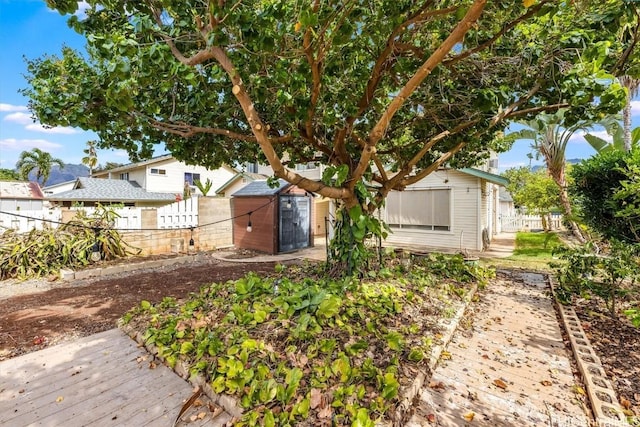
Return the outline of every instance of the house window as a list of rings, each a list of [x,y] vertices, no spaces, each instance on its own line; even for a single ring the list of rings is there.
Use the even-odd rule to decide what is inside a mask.
[[[258,173],[258,164],[257,162],[255,163],[247,163],[246,166],[246,172],[251,173]]]
[[[151,168],[150,173],[156,175],[166,175],[166,170],[164,169]]]
[[[393,191],[388,195],[386,203],[387,218],[387,222],[390,227],[398,229],[412,229],[438,231],[451,231],[451,189],[429,189],[427,190],[409,190],[401,192]]]
[[[127,172],[123,173],[119,173],[121,174],[119,175],[121,180],[127,180],[128,182],[129,178],[129,173]]]
[[[192,173],[186,172],[184,175],[184,181],[189,183],[189,185],[193,186],[195,181],[200,181],[200,174],[198,173]]]

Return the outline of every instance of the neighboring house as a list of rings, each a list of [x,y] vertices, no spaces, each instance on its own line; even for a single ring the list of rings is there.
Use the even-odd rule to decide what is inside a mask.
[[[148,192],[141,188],[134,182],[125,180],[85,178],[80,177],[76,180],[72,190],[50,195],[47,199],[58,206],[71,207],[78,204],[86,207],[90,207],[100,204],[106,205],[113,204],[123,204],[124,206],[147,207],[156,207],[165,205],[176,201],[176,195],[171,193]]]
[[[201,166],[193,166],[177,160],[171,155],[164,155],[140,162],[134,163],[103,171],[96,171],[92,174],[92,178],[103,179],[110,179],[136,182],[141,188],[149,192],[156,192],[178,194],[182,195],[187,182],[191,190],[191,194],[197,195],[201,193],[194,184],[198,179],[204,184],[208,178],[212,183],[212,191],[220,187],[237,174],[236,170],[226,165],[213,171]]]
[[[250,183],[257,180],[266,180],[269,176],[263,174],[247,172],[239,172],[221,186],[215,190],[216,195],[223,197],[230,197],[236,192]]]
[[[42,190],[45,196],[49,196],[60,193],[68,191],[73,189],[76,183],[76,179],[72,180],[63,182],[56,184],[47,186],[42,188]]]
[[[429,247],[461,251],[479,251],[487,248],[493,235],[500,232],[498,187],[506,185],[508,181],[504,178],[489,172],[473,168],[455,169],[444,168],[432,173],[419,182],[407,187],[403,192],[393,191],[387,197],[383,218],[390,227],[392,231],[385,241],[387,245]]]
[[[505,216],[512,216],[517,214],[516,208],[511,194],[505,187],[500,187],[499,192],[499,201],[500,207],[499,211],[500,215]]]
[[[25,181],[0,181],[0,211],[27,211],[42,210],[44,207],[44,195],[38,183]]]

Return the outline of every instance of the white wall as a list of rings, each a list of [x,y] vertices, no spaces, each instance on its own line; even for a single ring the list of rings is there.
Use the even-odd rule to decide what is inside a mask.
[[[147,192],[157,192],[182,194],[184,189],[185,176],[185,172],[200,174],[200,180],[204,183],[209,179],[212,183],[212,187],[208,195],[213,195],[216,189],[220,187],[235,175],[235,172],[228,168],[224,167],[214,170],[209,170],[205,167],[188,165],[173,159],[169,159],[164,161],[145,166],[144,175],[144,179],[138,179],[138,171],[135,172],[135,177],[131,172],[129,179],[138,181]],[[155,174],[151,174],[151,169],[161,169],[165,170],[165,175]],[[201,194],[197,187],[193,193]]]

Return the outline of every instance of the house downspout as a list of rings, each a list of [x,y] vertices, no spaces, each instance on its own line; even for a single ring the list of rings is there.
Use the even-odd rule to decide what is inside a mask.
[[[477,193],[477,216],[476,239],[476,250],[482,250],[482,225],[483,221],[482,220],[482,198],[483,186],[482,188],[483,183],[481,179],[478,179],[478,186],[479,190]]]

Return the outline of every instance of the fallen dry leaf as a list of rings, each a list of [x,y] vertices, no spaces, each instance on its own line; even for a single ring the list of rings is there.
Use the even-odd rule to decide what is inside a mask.
[[[501,379],[494,379],[493,384],[498,387],[504,390],[508,389],[507,388],[507,384]]]
[[[441,354],[441,359],[444,360],[450,360],[451,358],[451,353],[447,351],[443,351]]]
[[[198,412],[197,419],[201,419],[200,420],[205,418],[206,417],[206,413],[204,412],[200,412],[199,414]]]
[[[320,389],[312,388],[310,392],[310,409],[314,409],[320,406],[322,402],[322,393]]]
[[[319,411],[318,412],[318,418],[324,419],[328,419],[331,418],[332,414],[332,410],[331,406],[327,405]]]
[[[552,386],[553,383],[551,381],[547,380],[542,380],[540,383],[544,386]]]
[[[190,421],[193,422],[197,421],[198,417],[197,419],[197,415],[193,415],[190,417]]]
[[[59,403],[63,401],[64,399],[64,397],[62,396],[58,396],[56,400],[57,403]]]
[[[626,398],[623,396],[621,396],[620,399],[620,403],[623,408],[627,410],[629,410],[630,409],[632,405],[630,401]]]
[[[468,412],[467,414],[463,415],[463,418],[468,422],[472,422],[474,418],[475,414],[474,412]]]
[[[576,385],[573,386],[573,390],[576,394],[585,395],[587,395],[586,394],[585,390],[581,387]]]
[[[431,388],[437,390],[443,390],[445,389],[445,385],[441,382],[439,382],[431,381],[429,384],[429,388]]]
[[[429,414],[428,413],[427,418],[428,422],[433,424],[434,423],[436,422],[436,418],[435,414],[431,414],[433,413]]]

